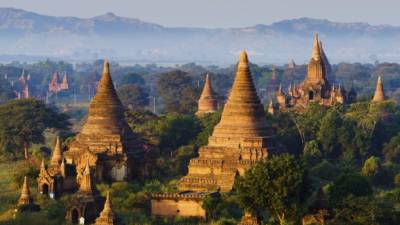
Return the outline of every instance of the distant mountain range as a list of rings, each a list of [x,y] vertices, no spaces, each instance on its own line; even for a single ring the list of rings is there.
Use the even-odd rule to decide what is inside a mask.
[[[167,27],[156,24],[144,22],[138,19],[121,17],[111,13],[91,18],[61,17],[47,16],[12,8],[0,8],[0,61],[12,60],[37,59],[51,57],[79,61],[107,57],[133,63],[179,63],[194,62],[208,64],[218,64],[233,63],[236,59],[240,50],[245,49],[249,51],[251,61],[263,64],[284,64],[293,58],[296,62],[303,63],[307,61],[310,55],[313,35],[317,31],[323,42],[325,50],[330,60],[334,62],[346,61],[351,62],[400,61],[400,27],[385,25],[375,26],[364,23],[338,23],[324,20],[305,18],[286,20],[266,25],[256,25],[251,27],[219,29]]]

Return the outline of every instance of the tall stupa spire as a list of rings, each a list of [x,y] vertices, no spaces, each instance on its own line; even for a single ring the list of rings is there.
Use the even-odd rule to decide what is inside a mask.
[[[374,96],[372,100],[374,102],[381,102],[385,100],[385,96],[384,89],[381,76],[379,76],[377,82],[375,91]]]
[[[32,198],[30,193],[29,184],[27,176],[24,177],[24,182],[22,188],[20,197],[18,202],[18,206],[29,205],[33,204],[33,198]]]
[[[206,74],[205,82],[204,87],[199,100],[198,103],[198,110],[195,115],[201,116],[205,114],[215,112],[217,109],[217,101],[214,90],[213,90],[209,76],[209,74]]]
[[[56,144],[55,144],[52,156],[50,163],[50,165],[55,166],[59,166],[61,163],[63,159],[63,155],[61,142],[59,136],[57,136],[56,140]]]
[[[96,220],[95,224],[93,225],[114,225],[118,224],[118,221],[113,210],[110,196],[110,192],[108,191],[106,196],[106,200],[104,206],[104,207],[100,215]]]
[[[248,57],[246,52],[242,51],[240,55],[240,60],[238,64],[235,79],[228,99],[225,105],[220,122],[215,128],[212,136],[209,140],[209,145],[219,145],[217,139],[221,138],[225,138],[239,141],[240,138],[245,138],[264,137],[269,135],[264,112],[263,107],[257,95],[256,89],[251,76],[248,63]]]
[[[318,33],[315,33],[314,38],[314,42],[312,52],[312,58],[315,60],[319,60],[321,56],[321,49],[320,42],[318,37]]]

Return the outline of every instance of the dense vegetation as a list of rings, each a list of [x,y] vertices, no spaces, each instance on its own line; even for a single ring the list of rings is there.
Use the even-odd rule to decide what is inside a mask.
[[[215,89],[222,97],[228,92],[232,81],[234,68],[203,67],[192,64],[185,65],[178,68],[165,68],[152,65],[128,67],[111,65],[114,82],[126,110],[126,119],[134,131],[138,133],[155,160],[149,172],[149,178],[144,181],[123,182],[98,184],[98,188],[103,194],[110,189],[115,210],[126,224],[236,224],[245,212],[251,213],[266,225],[299,224],[303,215],[317,212],[317,208],[323,206],[332,216],[329,225],[400,225],[400,109],[393,99],[379,104],[371,104],[366,100],[371,93],[377,74],[382,75],[389,94],[396,97],[400,83],[396,77],[400,70],[397,64],[364,65],[342,63],[334,67],[337,79],[347,85],[353,83],[361,95],[359,102],[350,105],[326,107],[311,104],[303,115],[290,112],[266,115],[267,122],[275,131],[274,143],[275,148],[268,159],[258,164],[235,182],[235,189],[230,193],[221,195],[215,198],[206,198],[203,203],[208,215],[208,221],[181,218],[167,219],[155,218],[150,215],[150,197],[152,193],[175,192],[178,180],[186,173],[189,160],[197,155],[198,148],[204,145],[221,115],[221,110],[200,119],[193,115],[201,86],[199,82],[206,71],[210,71]],[[73,92],[59,95],[57,104],[47,105],[34,99],[8,101],[14,96],[0,93],[0,182],[0,187],[6,194],[0,193],[0,224],[62,224],[69,195],[56,201],[37,195],[35,180],[42,157],[48,161],[55,134],[60,134],[67,143],[81,125],[86,112],[80,104],[66,110],[66,114],[60,112],[56,107],[71,102]],[[53,70],[67,71],[72,75],[71,82],[81,96],[80,101],[88,101],[83,96],[89,93],[88,85],[99,79],[102,61],[97,61],[91,64],[80,64],[73,68],[69,63],[48,61],[24,66],[32,75],[32,80],[39,91],[45,87]],[[33,213],[20,213],[14,216],[12,210],[18,198],[18,189],[24,175],[31,177],[32,194],[43,210]],[[272,83],[270,66],[252,65],[253,76],[260,91]],[[278,69],[278,80],[286,85],[300,80],[304,77],[305,66],[299,66],[296,73],[289,75],[282,69]],[[0,66],[0,71],[8,71],[9,77],[18,77],[20,63]],[[30,159],[24,162],[24,145],[29,152]],[[153,103],[151,97],[156,97],[156,115],[153,111]]]

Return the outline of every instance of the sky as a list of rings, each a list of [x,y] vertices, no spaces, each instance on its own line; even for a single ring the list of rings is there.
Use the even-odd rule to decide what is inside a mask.
[[[325,19],[337,22],[367,22],[374,25],[383,24],[400,25],[399,12],[400,0],[0,0],[0,6],[17,8],[53,16],[73,16],[86,18],[104,14],[108,12],[112,12],[120,16],[132,17],[170,27],[208,27],[212,28],[219,27],[239,27],[252,26],[256,24],[269,24],[280,20],[307,17]]]

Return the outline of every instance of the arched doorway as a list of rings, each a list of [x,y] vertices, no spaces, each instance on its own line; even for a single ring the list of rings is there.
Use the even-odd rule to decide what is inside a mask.
[[[79,214],[77,209],[73,209],[72,211],[71,218],[73,224],[78,224],[79,222]]]
[[[48,184],[43,184],[42,187],[42,192],[44,195],[48,195],[49,193],[49,188]]]
[[[309,100],[313,100],[314,98],[314,92],[313,91],[309,91]]]

